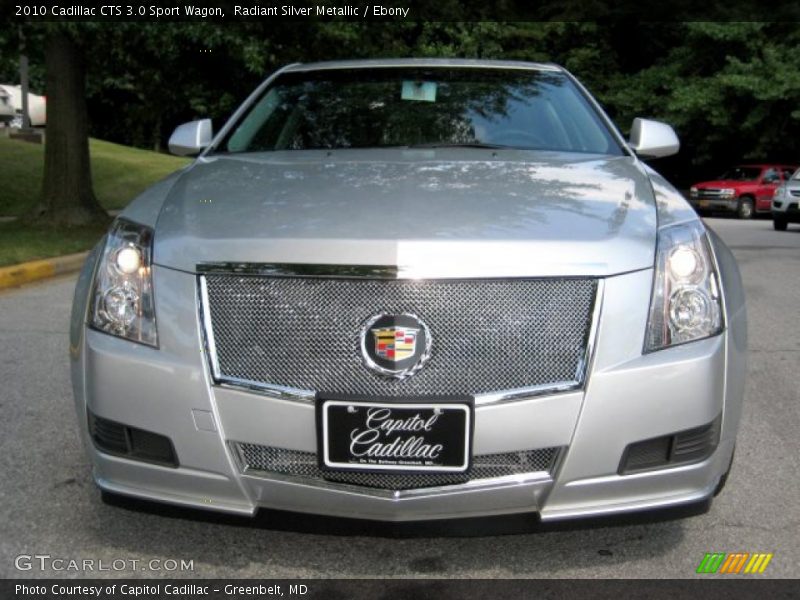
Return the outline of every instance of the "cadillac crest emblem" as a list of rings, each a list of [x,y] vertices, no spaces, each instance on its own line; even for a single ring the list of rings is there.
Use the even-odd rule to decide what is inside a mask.
[[[409,313],[394,314],[382,313],[370,318],[364,325],[361,332],[361,346],[362,356],[367,367],[382,375],[400,379],[410,376],[421,368],[430,355],[431,343],[431,336],[427,325],[416,316]]]

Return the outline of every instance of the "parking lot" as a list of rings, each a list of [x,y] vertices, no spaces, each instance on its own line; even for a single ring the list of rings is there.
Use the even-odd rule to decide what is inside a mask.
[[[796,467],[800,445],[800,226],[790,226],[787,232],[773,232],[771,221],[711,218],[706,220],[734,251],[743,274],[748,303],[750,353],[745,407],[734,466],[727,487],[707,514],[683,520],[506,535],[460,537],[364,535],[362,530],[329,524],[324,533],[308,532],[314,521],[275,515],[252,524],[243,521],[191,518],[187,515],[104,505],[93,485],[77,434],[69,381],[67,331],[74,276],[0,293],[0,577],[54,576],[287,577],[695,577],[695,570],[706,552],[774,552],[765,576],[796,577],[800,545],[800,481]],[[80,560],[126,561],[124,569],[100,572],[17,570],[14,557],[37,554]],[[168,560],[193,562],[191,571],[167,571]]]

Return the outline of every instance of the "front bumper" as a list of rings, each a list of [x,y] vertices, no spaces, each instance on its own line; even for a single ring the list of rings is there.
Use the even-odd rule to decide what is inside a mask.
[[[796,223],[800,222],[800,198],[795,197],[780,200],[773,200],[771,208],[771,214],[773,219],[778,220],[782,220],[788,222]]]
[[[738,198],[726,198],[728,199],[716,198],[711,199],[705,198],[691,198],[689,201],[693,208],[702,211],[713,211],[736,212],[738,208]]]
[[[647,310],[653,272],[643,271],[605,278],[590,373],[583,390],[477,406],[475,415],[474,454],[491,454],[551,447],[563,448],[554,470],[432,488],[392,491],[243,472],[230,443],[236,441],[306,452],[316,452],[315,414],[311,404],[213,385],[205,357],[197,306],[187,307],[187,299],[196,299],[196,279],[193,275],[156,266],[153,281],[157,291],[160,349],[155,349],[119,339],[73,323],[72,371],[76,410],[97,484],[106,491],[185,506],[251,515],[261,507],[337,516],[393,521],[436,519],[538,512],[543,520],[593,516],[686,504],[709,497],[730,464],[741,409],[744,369],[744,316],[728,312],[729,329],[720,336],[646,355],[641,353]],[[628,444],[708,424],[721,415],[721,437],[715,452],[700,463],[628,475],[618,475],[621,456]],[[87,430],[87,410],[100,417],[170,437],[181,466],[160,466],[102,453],[94,445]],[[84,283],[91,278],[91,267],[81,276]]]

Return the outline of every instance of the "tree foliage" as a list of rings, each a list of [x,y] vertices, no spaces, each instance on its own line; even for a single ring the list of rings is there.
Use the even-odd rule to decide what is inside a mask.
[[[651,115],[670,122],[684,139],[683,150],[694,165],[764,159],[797,162],[800,157],[800,72],[795,65],[800,52],[800,29],[793,24],[743,22],[739,23],[687,23],[678,26],[681,43],[670,48],[652,64],[643,66],[636,72],[614,74],[601,95],[624,122],[636,115]]]
[[[495,58],[557,62],[568,68],[595,94],[624,132],[634,116],[648,116],[672,123],[682,140],[682,154],[671,162],[662,162],[659,168],[683,183],[741,160],[800,161],[800,72],[795,64],[800,53],[800,29],[796,22],[729,22],[635,23],[618,20],[606,22],[414,22],[318,21],[279,23],[268,20],[226,23],[77,23],[66,26],[85,54],[90,134],[102,138],[143,147],[162,148],[173,127],[183,121],[210,116],[219,126],[256,85],[274,69],[287,63],[346,58],[416,56]],[[16,81],[16,31],[0,30],[0,81]],[[44,92],[44,60],[32,51],[32,90]],[[43,39],[54,25],[28,25],[28,39]],[[451,0],[442,1],[441,10],[446,14]]]
[[[268,73],[289,62],[351,58],[412,56],[493,58],[557,62],[572,71],[598,98],[624,132],[635,116],[647,116],[673,123],[683,142],[682,155],[660,167],[687,182],[698,173],[712,172],[740,160],[800,160],[800,75],[795,58],[800,55],[800,28],[794,23],[768,22],[611,23],[583,22],[406,22],[379,24],[358,21],[290,23],[277,27],[266,21],[229,24],[117,24],[96,36],[99,50],[90,57],[89,104],[94,135],[151,148],[161,146],[176,123],[207,115],[220,124]]]

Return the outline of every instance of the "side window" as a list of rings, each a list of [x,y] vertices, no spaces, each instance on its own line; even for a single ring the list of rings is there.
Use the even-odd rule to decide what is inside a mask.
[[[794,170],[789,168],[784,168],[782,169],[783,179],[785,180],[789,180],[794,172]]]
[[[766,184],[780,182],[780,177],[776,168],[768,168],[763,172],[762,179],[762,183]]]

